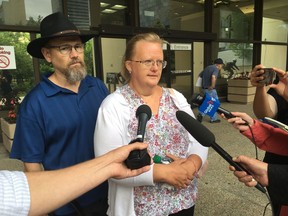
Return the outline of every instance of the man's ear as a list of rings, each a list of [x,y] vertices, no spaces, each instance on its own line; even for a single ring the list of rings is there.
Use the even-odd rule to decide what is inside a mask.
[[[51,60],[51,54],[49,49],[44,47],[42,47],[41,50],[42,53],[47,62],[49,62],[50,64]]]

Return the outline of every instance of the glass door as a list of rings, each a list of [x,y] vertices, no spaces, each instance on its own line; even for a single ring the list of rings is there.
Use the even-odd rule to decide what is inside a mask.
[[[196,81],[199,74],[203,69],[204,49],[204,42],[179,43],[175,43],[171,42],[167,47],[164,47],[164,57],[168,62],[167,67],[163,70],[162,74],[162,78],[160,83],[162,86],[174,88],[183,94],[189,102],[194,94],[199,93],[199,88],[195,86]]]

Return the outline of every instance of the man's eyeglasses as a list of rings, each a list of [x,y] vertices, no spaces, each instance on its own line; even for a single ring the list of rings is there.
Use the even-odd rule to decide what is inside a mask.
[[[158,67],[161,66],[163,70],[167,65],[167,61],[163,60],[155,60],[157,61],[153,60],[145,60],[141,61],[129,60],[131,61],[140,63],[148,67],[152,67],[151,66],[156,64]]]
[[[72,52],[72,48],[74,48],[76,52],[81,53],[83,53],[85,48],[85,44],[77,44],[73,46],[72,45],[68,45],[54,46],[50,45],[52,46],[46,46],[46,48],[57,48],[61,54],[66,55],[70,54]]]

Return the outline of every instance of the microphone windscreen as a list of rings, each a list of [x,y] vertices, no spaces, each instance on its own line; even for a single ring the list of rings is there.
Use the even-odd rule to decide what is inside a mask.
[[[206,147],[210,147],[215,141],[215,137],[213,133],[203,125],[200,123],[198,121],[188,114],[185,112],[180,110],[176,112],[176,116],[178,120],[185,129],[202,145]]]
[[[144,113],[147,114],[148,118],[147,120],[149,120],[151,118],[152,114],[152,112],[149,106],[144,104],[143,104],[139,106],[136,111],[136,117],[138,118],[139,115]]]

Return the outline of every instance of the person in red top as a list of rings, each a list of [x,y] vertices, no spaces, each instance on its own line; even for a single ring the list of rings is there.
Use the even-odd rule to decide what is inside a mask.
[[[288,164],[275,164],[262,162],[257,159],[251,158],[242,155],[234,159],[234,161],[239,163],[251,173],[249,175],[244,171],[236,171],[234,167],[230,166],[230,170],[234,172],[239,181],[250,187],[255,186],[258,182],[264,186],[267,186],[272,203],[277,203],[281,205],[280,210],[276,209],[275,215],[280,216],[288,215],[288,187],[287,183],[288,173]],[[271,125],[262,122],[251,118],[248,114],[240,112],[232,112],[232,114],[237,117],[228,119],[228,122],[232,124],[234,128],[238,129],[241,133],[252,141],[256,146],[265,151],[284,156],[288,156],[288,132],[280,128],[276,128]],[[221,117],[224,117],[223,113]]]
[[[251,118],[248,114],[239,112],[233,112],[231,113],[237,117],[229,119],[228,118],[228,122],[232,124],[234,128],[238,129],[242,134],[248,138],[258,147],[262,150],[276,154],[282,155],[284,156],[288,156],[288,132],[280,128],[276,128],[271,125],[267,124],[255,119]],[[245,124],[245,120],[249,125]],[[251,129],[250,131],[249,126]]]

